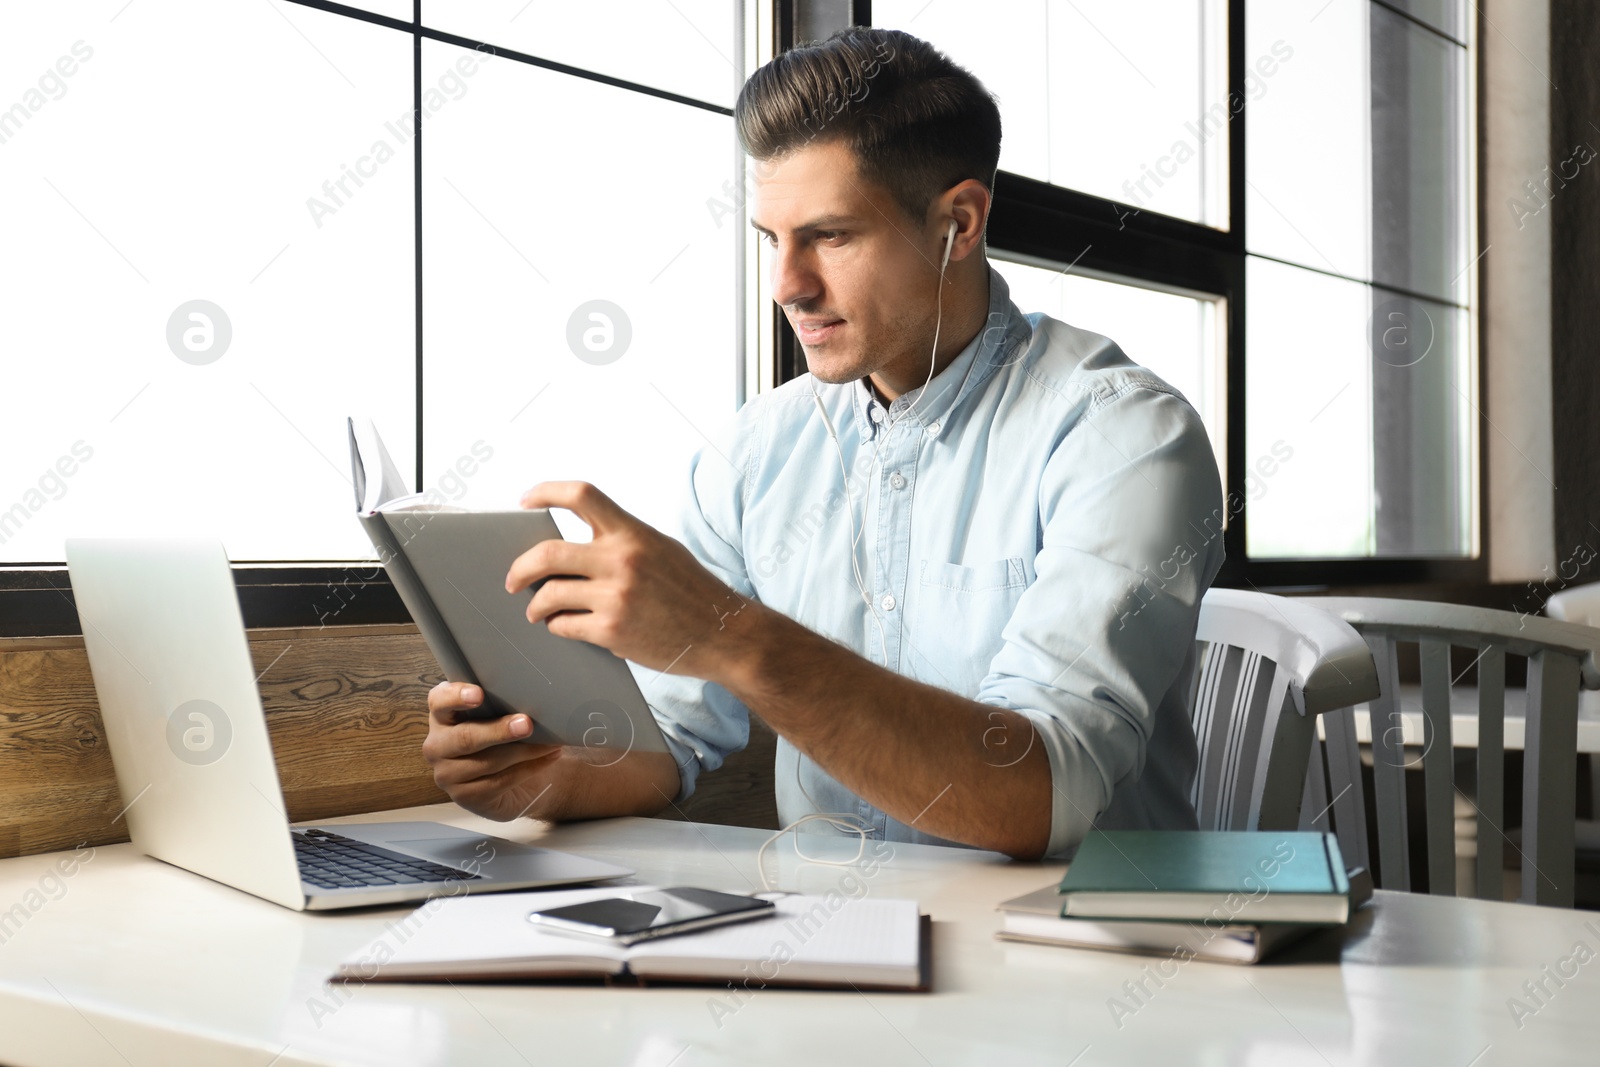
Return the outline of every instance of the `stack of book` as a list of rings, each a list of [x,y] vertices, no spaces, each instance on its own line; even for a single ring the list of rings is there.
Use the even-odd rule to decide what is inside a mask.
[[[1094,831],[1085,839],[1061,883],[1002,903],[1001,939],[1243,963],[1256,963],[1278,947],[1322,929],[1343,924],[1371,891],[1363,872],[1346,872],[1335,837],[1323,833],[1267,832]]]

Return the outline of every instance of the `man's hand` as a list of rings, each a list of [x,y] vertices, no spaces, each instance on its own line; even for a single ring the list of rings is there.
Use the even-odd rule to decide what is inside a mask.
[[[632,751],[619,760],[611,750],[521,742],[533,730],[528,715],[519,714],[492,721],[461,721],[458,713],[478,706],[484,700],[480,686],[442,681],[429,692],[430,730],[422,749],[438,785],[461,807],[483,817],[502,822],[524,817],[553,821],[628,815],[656,815],[680,790],[679,771],[668,753]]]
[[[683,545],[630,515],[594,486],[583,482],[546,482],[529,489],[520,502],[524,508],[559,507],[572,511],[593,529],[593,540],[586,544],[554,539],[542,542],[513,561],[505,584],[510,593],[543,581],[526,610],[530,622],[545,622],[552,634],[594,643],[647,668],[715,680],[734,634],[731,628],[741,614],[759,609],[715,577]]]
[[[494,821],[508,821],[520,817],[551,818],[556,806],[555,769],[563,746],[519,743],[533,730],[528,716],[519,714],[491,721],[460,721],[458,712],[477,707],[484,699],[480,686],[442,681],[429,692],[430,726],[422,753],[432,768],[435,781],[459,806]]]

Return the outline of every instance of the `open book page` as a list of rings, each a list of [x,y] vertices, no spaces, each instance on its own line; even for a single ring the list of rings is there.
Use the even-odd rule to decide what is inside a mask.
[[[527,976],[571,974],[616,974],[623,971],[627,948],[600,940],[550,933],[526,921],[530,912],[619,895],[642,887],[626,887],[441,897],[426,902],[404,919],[387,925],[385,933],[340,963],[338,977],[365,980],[389,978],[455,976]]]
[[[405,481],[383,443],[372,420],[368,418],[356,419],[350,417],[347,421],[351,446],[353,483],[355,487],[358,510],[363,514],[373,512],[386,504],[417,494],[410,494]]]
[[[629,969],[638,976],[690,976],[712,978],[754,978],[765,983],[854,982],[865,984],[916,985],[920,968],[920,906],[916,900],[898,899],[849,898],[836,894],[825,897],[796,895],[777,897],[774,917],[634,945],[629,955]]]
[[[765,983],[844,983],[915,986],[921,974],[919,907],[916,901],[780,896],[776,916],[625,947],[596,938],[550,932],[526,921],[529,912],[653,890],[649,885],[598,888],[435,898],[339,964],[339,977],[360,980],[457,977],[547,977],[588,974],[618,974],[627,969],[640,976],[700,979],[754,978]]]

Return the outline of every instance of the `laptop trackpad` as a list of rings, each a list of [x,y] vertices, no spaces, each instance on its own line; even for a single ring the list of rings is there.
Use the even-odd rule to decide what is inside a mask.
[[[472,865],[486,866],[498,858],[528,858],[542,854],[544,850],[501,840],[474,835],[467,837],[430,837],[411,839],[389,838],[389,844],[447,865],[461,867]]]

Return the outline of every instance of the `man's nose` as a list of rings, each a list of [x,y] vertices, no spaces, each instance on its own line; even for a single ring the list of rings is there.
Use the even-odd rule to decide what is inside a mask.
[[[821,279],[815,270],[808,251],[790,244],[773,250],[771,285],[775,302],[782,306],[809,304],[818,298],[822,291]]]

